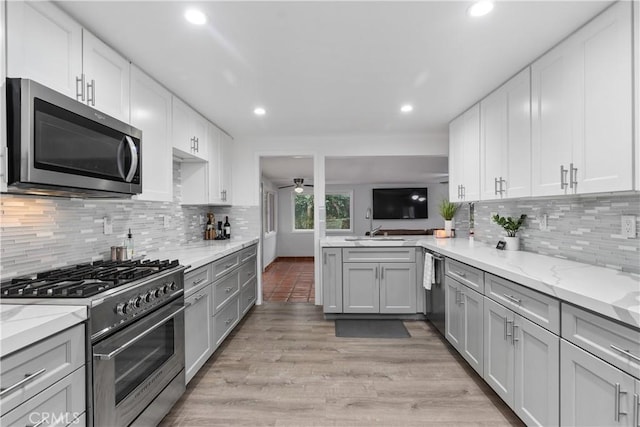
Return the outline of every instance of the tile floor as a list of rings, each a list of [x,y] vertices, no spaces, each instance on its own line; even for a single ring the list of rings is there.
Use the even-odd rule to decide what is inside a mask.
[[[314,303],[315,299],[314,270],[314,262],[313,257],[279,257],[268,266],[262,277],[263,291],[263,302],[272,302],[309,303]]]

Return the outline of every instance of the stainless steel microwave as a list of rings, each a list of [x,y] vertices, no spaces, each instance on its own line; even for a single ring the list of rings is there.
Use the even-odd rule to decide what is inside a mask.
[[[27,194],[80,197],[128,197],[142,192],[142,131],[31,80],[10,78],[7,81],[7,178],[8,192]]]

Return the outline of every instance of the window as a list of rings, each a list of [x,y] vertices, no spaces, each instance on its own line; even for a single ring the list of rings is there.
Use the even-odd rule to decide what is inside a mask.
[[[263,198],[263,228],[265,235],[276,231],[276,222],[275,199],[275,192],[265,191]]]
[[[294,226],[294,231],[314,230],[314,211],[313,194],[301,194],[292,192],[293,196]]]
[[[352,231],[352,221],[351,221],[353,209],[352,200],[352,192],[334,192],[325,195],[326,219],[326,227],[327,231]],[[301,194],[293,193],[294,231],[314,230],[314,211],[313,194]]]
[[[325,197],[326,217],[326,227],[327,231],[352,231],[352,192],[336,192],[334,193],[327,193]]]

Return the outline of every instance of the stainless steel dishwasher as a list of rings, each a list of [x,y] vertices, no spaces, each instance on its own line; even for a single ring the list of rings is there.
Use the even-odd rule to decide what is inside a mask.
[[[427,318],[443,336],[445,333],[445,292],[444,281],[445,273],[444,262],[445,258],[441,255],[432,251],[425,249],[425,252],[432,254],[435,272],[434,274],[435,278],[430,291],[426,291],[426,304]]]

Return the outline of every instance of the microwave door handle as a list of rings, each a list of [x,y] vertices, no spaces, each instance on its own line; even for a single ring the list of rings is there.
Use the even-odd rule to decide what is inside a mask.
[[[137,170],[138,166],[138,152],[136,147],[131,137],[125,134],[125,139],[127,142],[130,152],[132,161],[131,166],[128,173],[125,178],[125,182],[131,182]]]
[[[119,176],[124,179],[125,177],[124,165],[125,161],[124,142],[124,140],[121,140],[118,146],[117,151],[117,159],[116,159],[118,171]]]

